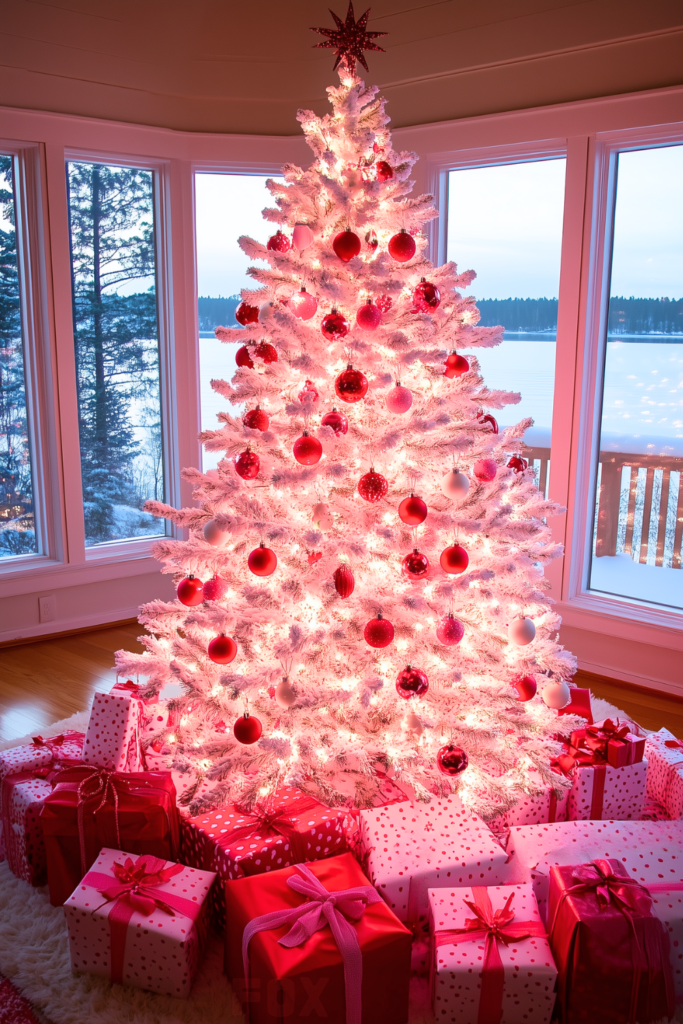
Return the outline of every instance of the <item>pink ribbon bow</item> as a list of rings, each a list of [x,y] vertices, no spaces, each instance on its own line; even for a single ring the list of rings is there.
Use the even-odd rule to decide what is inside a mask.
[[[287,878],[287,884],[308,899],[298,907],[276,911],[256,918],[248,923],[243,933],[242,951],[245,979],[249,973],[248,945],[252,937],[259,932],[274,929],[286,924],[293,924],[289,932],[277,941],[288,949],[302,945],[316,932],[329,925],[343,959],[346,1002],[346,1024],[361,1024],[362,955],[356,931],[346,918],[359,921],[368,905],[381,902],[381,898],[372,886],[361,886],[330,892],[304,863],[293,865],[302,877],[294,875]]]
[[[54,737],[48,738],[48,740],[44,740],[42,736],[39,735],[32,738],[32,744],[37,747],[50,747],[62,745],[65,740],[65,736],[62,734]]]

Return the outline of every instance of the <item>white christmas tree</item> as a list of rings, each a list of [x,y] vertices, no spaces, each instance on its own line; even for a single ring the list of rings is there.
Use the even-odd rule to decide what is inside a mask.
[[[331,804],[372,805],[387,777],[417,800],[455,791],[487,820],[547,783],[560,792],[567,783],[550,768],[556,752],[557,708],[566,703],[575,661],[556,641],[560,619],[552,610],[542,567],[561,553],[545,521],[560,510],[540,493],[521,453],[529,419],[500,432],[491,411],[519,401],[519,395],[487,389],[473,352],[502,343],[502,327],[479,327],[475,300],[462,294],[476,276],[449,263],[436,269],[426,258],[425,224],[437,215],[431,195],[410,198],[413,153],[393,151],[383,100],[355,74],[354,54],[341,53],[339,87],[328,89],[333,112],[321,118],[306,110],[297,115],[314,156],[310,168],[283,167],[284,182],[267,182],[276,205],[263,216],[279,227],[266,246],[241,237],[256,287],[242,292],[238,328],[215,331],[223,342],[239,345],[235,377],[211,385],[243,414],[220,413],[220,428],[201,434],[206,449],[225,453],[215,471],[186,470],[198,507],[179,510],[150,501],[147,510],[189,530],[189,539],[160,541],[155,553],[178,584],[178,601],[155,601],[141,608],[145,654],[117,653],[118,671],[145,677],[150,696],[172,680],[183,692],[172,701],[176,721],[154,738],[166,764],[195,777],[184,798],[194,813],[233,800],[252,806],[287,781]]]

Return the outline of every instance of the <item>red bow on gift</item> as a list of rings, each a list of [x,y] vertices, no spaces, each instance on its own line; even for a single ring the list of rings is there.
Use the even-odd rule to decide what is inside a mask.
[[[269,809],[258,805],[250,812],[244,812],[245,820],[233,829],[221,835],[216,841],[223,849],[232,846],[234,842],[250,837],[255,833],[265,837],[269,835],[276,834],[288,839],[293,848],[297,844],[302,842],[302,838],[297,831],[298,815],[320,808],[319,801],[309,798],[295,802],[288,808]],[[300,852],[302,856],[305,851],[297,851],[297,857]]]
[[[44,740],[42,736],[38,736],[32,737],[32,745],[39,747],[61,745],[65,742],[65,735],[61,734],[57,736],[48,738],[48,740]]]
[[[672,740],[668,740],[664,742],[664,746],[671,749],[679,749],[683,750],[683,742],[677,739]]]
[[[154,857],[143,855],[134,862],[129,856],[123,864],[115,863],[112,868],[118,883],[98,891],[105,897],[105,901],[124,900],[135,910],[148,916],[157,907],[172,916],[176,912],[167,903],[160,899],[156,888],[184,870],[181,864],[174,864],[167,868],[163,867],[164,862]]]

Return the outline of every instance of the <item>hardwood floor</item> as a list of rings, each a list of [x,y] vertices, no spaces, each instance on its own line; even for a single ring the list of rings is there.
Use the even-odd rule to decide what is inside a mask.
[[[74,635],[58,637],[0,649],[0,740],[11,740],[40,730],[50,724],[88,707],[93,693],[107,691],[115,680],[113,653],[120,648],[142,651],[136,637],[145,631],[137,623],[133,622]],[[683,737],[683,700],[665,695],[642,691],[601,677],[579,672],[575,678],[576,684],[589,687],[594,695],[610,701],[646,728],[655,729],[665,726],[679,737]]]

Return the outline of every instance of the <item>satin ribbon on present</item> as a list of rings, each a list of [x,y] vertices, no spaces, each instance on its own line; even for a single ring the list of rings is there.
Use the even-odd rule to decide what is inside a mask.
[[[297,831],[298,815],[321,808],[320,802],[312,798],[308,798],[295,803],[291,806],[270,810],[263,806],[257,805],[252,811],[243,813],[246,820],[235,828],[212,840],[223,849],[229,848],[236,842],[253,837],[265,838],[269,835],[279,835],[289,841],[295,856],[304,856],[303,837]]]
[[[606,774],[606,764],[603,760],[599,749],[583,749],[577,745],[564,743],[564,753],[552,758],[550,764],[552,769],[568,778],[573,778],[576,767],[589,767],[593,769],[593,788],[591,796],[591,803],[590,818],[594,820],[602,820]],[[579,730],[571,735],[573,740],[576,735],[579,743],[583,741],[583,737],[578,737],[577,733],[585,733],[596,727],[592,726],[585,729]]]
[[[166,868],[167,861],[149,855],[143,855],[134,860],[127,856],[125,864],[114,863],[113,868],[115,879],[108,875],[95,871],[89,871],[82,883],[97,889],[107,902],[113,903],[108,915],[111,946],[111,982],[122,982],[126,939],[129,922],[135,912],[148,916],[157,908],[170,916],[181,915],[195,922],[202,908],[201,903],[158,888],[185,869],[182,865],[172,863]]]
[[[46,740],[40,735],[32,737],[32,745],[38,747],[45,747],[54,748],[54,746],[61,746],[65,741],[64,733],[59,735],[54,737],[51,737]]]
[[[455,944],[484,941],[485,945],[481,979],[480,999],[478,1013],[478,1024],[499,1024],[502,1013],[505,975],[499,948],[501,942],[506,945],[533,937],[546,937],[546,931],[541,921],[514,922],[514,913],[510,908],[515,893],[510,894],[503,908],[493,911],[490,897],[486,887],[472,887],[473,902],[462,900],[475,914],[474,918],[466,919],[464,928],[442,929],[433,928],[433,952],[441,946]],[[432,971],[434,970],[435,955],[431,955]]]
[[[289,932],[277,941],[287,949],[302,945],[316,932],[329,925],[343,960],[346,1004],[346,1024],[361,1024],[362,1008],[362,954],[356,931],[346,918],[359,921],[368,905],[383,901],[373,886],[360,886],[343,890],[329,891],[305,864],[295,864],[295,868],[300,874],[287,877],[287,885],[308,899],[298,907],[280,910],[255,918],[244,929],[242,941],[242,955],[245,979],[249,976],[248,946],[251,938],[259,932],[278,928],[286,924],[292,925]]]

